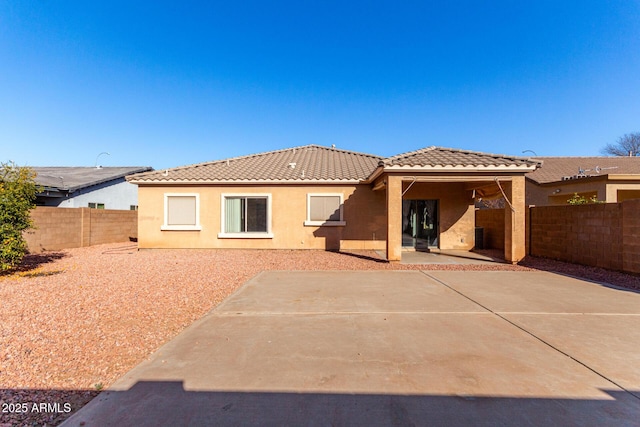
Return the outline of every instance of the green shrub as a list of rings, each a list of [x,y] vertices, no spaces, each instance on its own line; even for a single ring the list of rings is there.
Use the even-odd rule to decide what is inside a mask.
[[[35,207],[35,200],[38,187],[35,182],[35,173],[29,168],[17,166],[13,163],[0,163],[0,271],[6,271],[16,266],[22,259],[27,252],[27,245],[21,233],[32,226],[30,215],[30,210]]]
[[[596,204],[599,203],[604,203],[604,201],[599,201],[595,195],[590,197],[589,199],[576,193],[574,193],[574,194],[571,198],[567,200],[567,203],[571,205],[582,205],[592,203]]]

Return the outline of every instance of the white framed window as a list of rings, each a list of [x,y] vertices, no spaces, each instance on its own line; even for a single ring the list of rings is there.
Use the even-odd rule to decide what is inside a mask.
[[[201,230],[200,219],[200,209],[199,194],[195,193],[164,193],[164,223],[161,227],[161,230],[174,230],[178,231]]]
[[[307,214],[304,226],[342,226],[346,225],[343,214],[343,193],[309,193],[307,196]]]
[[[221,194],[221,231],[218,235],[219,238],[273,238],[271,227],[271,193],[237,193],[235,194]]]

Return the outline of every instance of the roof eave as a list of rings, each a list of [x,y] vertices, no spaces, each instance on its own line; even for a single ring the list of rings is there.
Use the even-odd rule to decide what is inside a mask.
[[[371,183],[376,180],[379,176],[383,174],[384,170],[384,166],[382,165],[378,165],[374,171],[364,180],[364,183],[368,183],[367,184]]]
[[[458,172],[520,172],[525,173],[534,171],[537,167],[537,165],[496,165],[486,166],[470,165],[466,166],[460,165],[439,165],[435,166],[427,165],[418,165],[414,166],[404,165],[392,165],[384,167],[384,172],[408,171],[415,172],[449,172],[453,173]]]
[[[331,184],[335,185],[350,184],[363,184],[365,180],[363,179],[337,179],[333,180],[299,179],[292,179],[290,180],[155,180],[151,181],[143,180],[131,180],[130,183],[138,185],[156,185],[160,186],[165,185],[248,185],[257,184],[261,185],[270,184]]]

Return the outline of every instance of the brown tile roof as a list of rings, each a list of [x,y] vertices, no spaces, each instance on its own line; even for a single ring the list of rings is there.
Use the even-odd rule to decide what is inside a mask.
[[[340,182],[350,181],[355,182],[366,179],[377,166],[381,158],[372,155],[314,145],[307,145],[298,147],[255,154],[147,173],[139,174],[129,178],[133,183],[194,183],[249,182],[329,182],[333,181]]]
[[[535,160],[541,161],[541,166],[537,170],[526,175],[530,179],[540,184],[553,182],[562,181],[564,177],[593,176],[612,174],[640,174],[640,157],[537,157]]]
[[[526,158],[493,154],[440,147],[433,146],[418,150],[401,154],[384,159],[385,166],[432,167],[489,167],[512,166],[533,166],[536,162]]]

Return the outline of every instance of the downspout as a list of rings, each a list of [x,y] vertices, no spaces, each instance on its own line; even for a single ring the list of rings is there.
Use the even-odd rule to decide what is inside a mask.
[[[506,202],[509,206],[512,212],[515,212],[515,209],[507,197],[506,194],[500,184],[499,181],[498,177],[494,177],[494,179],[504,198]]]

